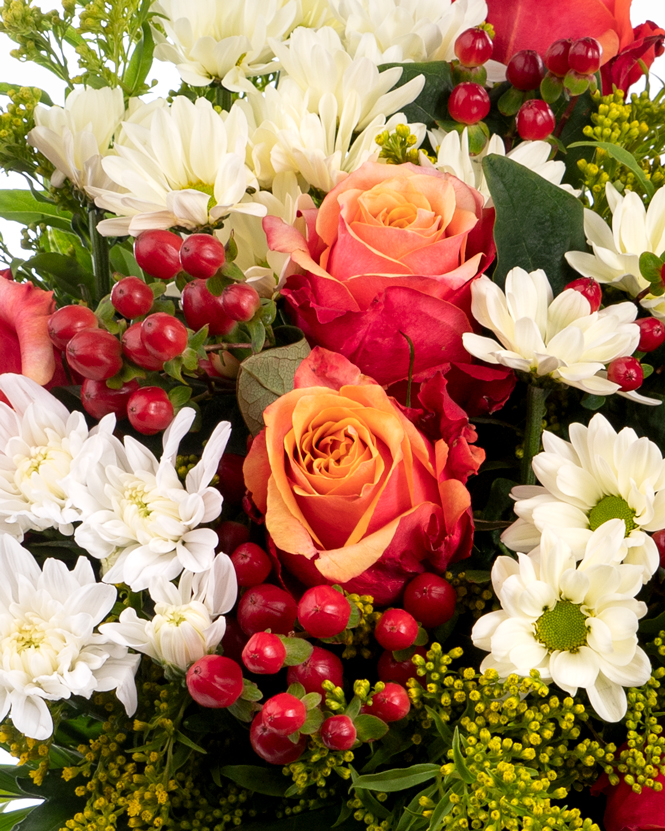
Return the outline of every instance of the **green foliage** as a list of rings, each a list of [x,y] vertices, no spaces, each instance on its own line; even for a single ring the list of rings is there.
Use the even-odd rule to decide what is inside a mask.
[[[483,160],[483,167],[496,211],[494,235],[498,261],[493,276],[494,281],[503,287],[507,272],[518,265],[529,272],[540,268],[545,270],[555,295],[562,291],[565,285],[576,276],[565,260],[565,252],[573,250],[586,251],[586,244],[583,227],[583,207],[575,197],[509,158],[491,154]]]

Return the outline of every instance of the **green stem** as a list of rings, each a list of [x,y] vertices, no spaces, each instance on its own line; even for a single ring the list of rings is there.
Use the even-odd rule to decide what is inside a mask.
[[[107,241],[97,230],[97,225],[104,217],[104,211],[96,208],[93,204],[88,207],[88,217],[91,251],[93,263],[95,303],[99,303],[102,298],[109,294],[111,287],[109,248]]]
[[[215,103],[221,107],[223,111],[229,112],[234,101],[232,92],[228,90],[220,84],[215,89]]]
[[[527,485],[535,484],[536,478],[532,468],[532,459],[539,452],[542,432],[542,422],[546,412],[546,400],[549,390],[529,384],[527,391],[527,408],[523,447],[524,451],[521,466],[521,481]]]

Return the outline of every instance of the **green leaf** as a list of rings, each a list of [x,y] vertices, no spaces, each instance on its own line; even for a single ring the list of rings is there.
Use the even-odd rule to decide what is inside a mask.
[[[75,258],[53,253],[40,253],[23,263],[23,269],[36,271],[39,275],[47,275],[54,280],[61,289],[70,294],[77,297],[81,296],[81,286],[92,292],[94,284],[94,275],[82,267]]]
[[[459,730],[456,726],[453,736],[452,746],[454,763],[456,771],[459,776],[465,784],[470,784],[474,782],[475,776],[469,769],[461,749]]]
[[[174,734],[177,741],[189,748],[194,750],[199,753],[203,754],[207,754],[207,752],[204,748],[197,744],[190,738],[177,729]]]
[[[71,214],[61,211],[59,207],[49,201],[42,201],[35,198],[29,190],[23,189],[0,189],[0,216],[4,219],[18,222],[24,225],[42,222],[66,231],[71,230]]]
[[[596,395],[585,393],[582,398],[580,403],[583,408],[593,411],[600,409],[605,404],[606,398],[605,396]]]
[[[423,646],[427,644],[429,640],[429,637],[427,631],[421,627],[419,627],[416,639],[414,642],[414,646]]]
[[[130,249],[124,246],[127,244],[116,244],[110,249],[109,256],[112,269],[120,273],[125,276],[136,276],[140,278],[144,277],[142,269],[138,265]],[[161,288],[160,294],[164,292],[166,287],[162,281],[156,281],[156,285]],[[153,289],[153,294],[155,293],[155,289]]]
[[[321,704],[322,697],[320,693],[313,692],[305,695],[301,700],[307,710],[309,710],[319,706],[320,702]]]
[[[406,768],[393,769],[379,773],[360,776],[354,785],[359,787],[382,792],[394,792],[404,790],[423,783],[432,779],[440,773],[440,766],[432,763],[422,763]]]
[[[356,602],[349,601],[351,609],[350,615],[347,624],[347,629],[351,629],[356,627],[360,624],[361,618],[361,612]]]
[[[632,153],[624,148],[609,142],[595,141],[582,141],[568,145],[572,148],[584,146],[595,147],[603,149],[606,153],[629,169],[634,175],[649,198],[651,199],[655,193],[655,189],[652,183],[647,177]]]
[[[416,822],[422,819],[422,815],[419,810],[421,796],[430,799],[435,798],[437,791],[437,786],[433,785],[428,788],[415,795],[411,801],[406,807],[401,816],[395,831],[409,831]]]
[[[264,346],[266,338],[266,330],[264,325],[260,318],[255,318],[245,323],[244,326],[249,333],[250,337],[252,352],[256,354],[260,353]]]
[[[259,709],[255,702],[251,702],[239,697],[230,707],[226,708],[228,712],[240,721],[247,722],[251,722],[257,709]]]
[[[190,387],[184,386],[178,386],[180,387],[175,387],[168,392],[168,397],[171,403],[176,410],[185,406],[191,397],[192,391]]]
[[[453,733],[449,725],[445,722],[443,720],[438,712],[426,705],[425,708],[428,714],[434,723],[441,738],[447,743],[452,743]]]
[[[241,696],[244,700],[251,701],[259,701],[263,698],[263,694],[256,683],[245,678],[243,681],[243,691]]]
[[[245,277],[244,272],[234,263],[227,260],[218,273],[229,280],[236,282],[245,282]]]
[[[287,692],[297,698],[302,699],[306,694],[304,686],[297,682],[289,685]]]
[[[492,154],[483,159],[483,167],[495,207],[496,218],[494,231],[498,260],[492,279],[502,287],[509,269],[519,266],[530,272],[540,268],[545,270],[555,295],[561,292],[567,283],[576,276],[565,260],[565,253],[572,250],[587,251],[583,223],[583,206],[575,197],[525,167],[505,157]]]
[[[291,638],[283,636],[279,636],[286,649],[286,655],[284,662],[284,666],[296,666],[301,664],[308,660],[313,651],[313,646],[310,642],[300,638]]]
[[[407,648],[393,651],[393,657],[396,661],[401,662],[408,660],[414,655],[416,651],[415,647],[413,645]]]
[[[281,772],[281,768],[276,770],[252,765],[228,765],[219,769],[221,774],[242,787],[254,792],[270,796],[283,797],[290,783],[290,779],[285,779]]]
[[[358,739],[362,742],[374,741],[383,737],[388,731],[388,724],[378,717],[368,714],[363,714],[356,717],[354,721]]]
[[[150,23],[144,23],[142,29],[143,35],[135,47],[130,60],[123,76],[123,81],[127,89],[128,95],[131,96],[143,85],[153,62],[154,43]]]
[[[459,794],[463,787],[462,782],[455,782],[439,801],[436,807],[431,814],[430,819],[429,831],[438,831],[444,818],[450,813],[454,805],[450,798],[453,793]]]
[[[311,351],[304,338],[296,343],[267,350],[259,354],[251,356],[241,363],[237,383],[237,391],[238,403],[245,422],[253,435],[257,435],[264,426],[262,414],[266,407],[282,395],[292,390],[295,372],[302,361]]]
[[[381,72],[395,66],[400,66],[403,70],[401,77],[393,89],[397,89],[419,75],[425,75],[425,84],[417,99],[413,102],[401,108],[408,122],[423,122],[429,127],[434,127],[437,121],[448,117],[447,104],[447,98],[453,88],[453,83],[450,64],[444,60],[425,63],[389,63],[378,66]]]
[[[30,806],[10,811],[4,810],[0,815],[0,831],[9,831],[29,814],[36,806]]]
[[[306,720],[300,729],[300,733],[307,735],[311,735],[318,732],[324,720],[324,716],[320,709],[315,708],[308,711]]]
[[[362,700],[358,696],[354,696],[346,708],[344,715],[346,715],[354,721],[359,714],[362,706]]]

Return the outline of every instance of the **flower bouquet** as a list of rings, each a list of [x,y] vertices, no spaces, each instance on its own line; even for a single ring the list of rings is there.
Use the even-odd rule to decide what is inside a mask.
[[[40,89],[4,83],[11,102],[0,114],[0,167],[25,175],[31,190],[0,190],[0,216],[23,223],[23,257],[3,251],[0,308],[0,743],[19,763],[0,767],[0,831],[223,831],[541,829],[620,831],[663,827],[665,812],[665,176],[665,92],[648,81],[642,93],[628,91],[664,50],[665,30],[648,21],[632,29],[629,0],[122,0],[66,0],[59,11],[43,12],[28,0],[5,0],[0,29],[16,43],[14,56],[50,69],[66,85],[66,100],[56,104]],[[164,98],[151,95],[152,75],[175,63],[182,85]],[[12,806],[26,796],[42,800],[37,806]]]

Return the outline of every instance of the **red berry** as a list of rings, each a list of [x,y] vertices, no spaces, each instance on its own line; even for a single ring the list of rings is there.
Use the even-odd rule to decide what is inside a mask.
[[[516,117],[516,125],[518,133],[522,139],[534,141],[546,139],[552,133],[556,126],[556,119],[549,105],[544,101],[537,99],[532,99],[523,103]]]
[[[282,668],[286,654],[286,649],[281,639],[275,634],[260,632],[253,634],[242,651],[242,659],[245,666],[252,672],[259,674],[275,674]]]
[[[448,102],[448,108],[451,118],[463,124],[472,125],[486,117],[490,109],[490,100],[487,91],[477,83],[469,82],[462,82],[453,89]]]
[[[133,275],[122,279],[115,284],[111,293],[111,301],[115,309],[124,317],[130,320],[148,314],[154,301],[154,297],[151,289],[144,281]]]
[[[574,71],[582,75],[592,75],[599,71],[602,53],[602,46],[594,37],[586,37],[575,41],[571,46],[569,51],[568,58],[569,67]]]
[[[164,230],[151,230],[142,232],[134,241],[134,255],[140,268],[151,276],[167,281],[173,280],[181,270],[179,251],[182,244],[182,238],[174,233]]]
[[[600,307],[602,299],[602,289],[599,283],[592,278],[582,277],[571,282],[565,286],[565,290],[571,289],[580,293],[586,298],[589,303],[591,313],[597,312]]]
[[[357,734],[356,729],[351,718],[345,715],[335,715],[325,720],[321,726],[320,735],[321,740],[324,745],[331,750],[344,751],[351,749],[356,742]]]
[[[264,583],[273,568],[270,559],[263,549],[251,542],[245,542],[236,548],[231,556],[231,560],[235,569],[238,585],[243,588],[255,586]]]
[[[657,547],[659,553],[660,561],[660,567],[665,569],[665,529],[654,532],[652,538]]]
[[[379,679],[384,682],[393,681],[405,687],[409,678],[417,678],[417,668],[410,658],[403,661],[397,661],[390,650],[385,650],[382,654],[377,663],[377,668]],[[420,647],[416,647],[415,653],[425,658],[426,652],[426,648]]]
[[[122,367],[122,347],[120,341],[108,331],[100,329],[88,329],[79,332],[67,344],[66,353],[68,362],[72,369],[79,373],[85,378],[101,381],[112,377],[118,373]]]
[[[375,638],[384,649],[395,651],[405,649],[413,645],[418,633],[418,623],[410,613],[402,609],[389,609],[382,616],[375,628]]]
[[[227,335],[236,327],[237,322],[229,317],[225,311],[221,296],[215,296],[208,291],[204,281],[194,280],[185,286],[182,293],[182,306],[185,319],[189,327],[196,332],[208,324],[209,335]]]
[[[455,611],[456,595],[451,585],[443,578],[438,575],[426,572],[415,577],[406,587],[403,603],[405,609],[410,613],[427,628],[433,628],[442,624],[451,619]]]
[[[126,418],[129,398],[139,387],[137,379],[133,379],[118,389],[110,389],[104,381],[98,381],[90,379],[84,379],[81,390],[81,399],[85,410],[93,417],[99,419],[112,412],[120,419]]]
[[[217,473],[220,482],[216,486],[222,495],[225,503],[240,507],[246,491],[243,473],[243,468],[245,457],[237,454],[225,452],[218,466]]]
[[[174,408],[165,390],[158,387],[142,387],[132,394],[128,402],[127,412],[130,423],[137,431],[145,435],[153,435],[167,428],[174,418]]]
[[[169,314],[163,312],[159,312],[148,316],[143,322],[141,329],[141,337],[144,347],[155,357],[164,361],[168,361],[182,354],[187,345],[188,335],[186,327],[176,318]]]
[[[223,245],[216,237],[206,234],[192,234],[184,240],[180,249],[180,262],[183,270],[194,277],[205,279],[212,277],[225,263],[225,250]]]
[[[268,727],[281,736],[287,736],[299,730],[307,719],[307,710],[302,701],[289,693],[280,693],[267,700],[262,709],[262,717],[264,725]]]
[[[524,91],[534,90],[538,88],[545,73],[545,68],[542,60],[539,54],[532,50],[522,50],[514,54],[507,66],[506,71],[506,75],[507,79],[516,89]]]
[[[202,706],[209,708],[225,708],[230,706],[239,698],[243,691],[243,679],[241,667],[234,661],[227,657],[212,654],[203,656],[192,665],[187,672],[186,681],[189,692],[192,698]]]
[[[99,324],[95,315],[87,306],[71,305],[60,308],[49,317],[47,327],[50,339],[58,349],[64,350],[71,338],[84,329],[96,328]]]
[[[371,706],[367,705],[363,705],[362,712],[376,716],[384,721],[388,723],[399,721],[407,715],[410,709],[410,701],[406,690],[403,686],[389,681],[382,692],[376,693],[373,697]]]
[[[642,352],[650,352],[656,349],[665,342],[665,325],[659,320],[652,317],[637,319],[635,322],[640,328],[641,332],[640,340],[637,349]]]
[[[454,47],[455,54],[463,66],[472,68],[483,64],[490,59],[493,51],[493,45],[492,40],[487,31],[477,27],[468,29],[458,36],[455,42]]]
[[[349,601],[339,592],[329,586],[322,585],[308,589],[303,595],[298,605],[298,620],[305,630],[314,637],[333,637],[343,632],[350,618],[351,608]]]
[[[153,371],[161,371],[165,362],[153,356],[144,346],[141,336],[141,332],[142,322],[137,322],[128,327],[122,337],[122,347],[124,355],[132,362],[141,368]]]
[[[295,761],[302,755],[307,744],[307,736],[302,734],[295,744],[286,736],[280,735],[263,723],[262,713],[258,713],[253,720],[250,730],[250,742],[253,749],[261,758],[271,764],[284,766]]]
[[[550,72],[558,77],[564,77],[570,67],[568,61],[568,57],[572,41],[571,39],[562,39],[556,41],[550,45],[545,54],[544,59],[544,63],[546,67]]]
[[[289,593],[282,589],[271,584],[262,584],[251,588],[244,594],[239,604],[237,615],[238,621],[243,631],[249,635],[269,629],[273,632],[286,635],[293,629],[295,622],[297,609],[295,601]]]
[[[235,321],[244,322],[251,320],[260,307],[260,298],[255,289],[251,286],[246,284],[238,283],[227,287],[223,292],[221,296],[224,310],[228,317]]]
[[[238,522],[228,520],[219,524],[216,530],[218,538],[218,543],[217,550],[225,553],[229,552],[233,552],[241,545],[248,542],[250,534],[248,526]]]
[[[611,382],[615,383],[619,386],[620,390],[625,392],[634,390],[640,387],[643,381],[643,370],[639,361],[633,357],[620,357],[609,363],[607,367],[607,377]]]
[[[304,687],[307,693],[314,692],[323,694],[322,681],[329,680],[337,686],[342,686],[343,680],[343,664],[337,655],[321,647],[314,645],[312,653],[308,659],[300,665],[289,667],[287,671],[287,684],[299,683]]]

